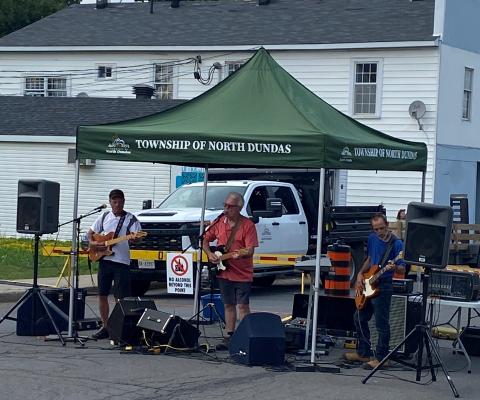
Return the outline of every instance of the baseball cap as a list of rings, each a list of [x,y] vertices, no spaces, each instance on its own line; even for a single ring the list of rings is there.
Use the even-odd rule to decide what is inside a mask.
[[[109,195],[109,199],[112,199],[116,197],[124,198],[124,192],[122,190],[118,189],[114,189],[110,191]]]

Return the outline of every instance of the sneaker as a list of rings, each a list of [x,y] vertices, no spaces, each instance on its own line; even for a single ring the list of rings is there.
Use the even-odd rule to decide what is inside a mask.
[[[218,351],[226,351],[229,349],[230,337],[224,337],[222,341],[218,344],[216,345],[215,349]]]
[[[351,362],[359,362],[366,363],[370,361],[370,357],[364,356],[362,356],[356,352],[348,352],[343,354],[343,358],[348,361]]]
[[[375,358],[363,364],[362,368],[368,370],[372,370],[376,368],[380,363],[381,362],[377,359]],[[389,362],[388,360],[382,365],[381,369],[387,369],[389,366]]]
[[[107,339],[109,338],[109,334],[107,329],[104,327],[102,327],[90,337],[93,339],[98,340]]]

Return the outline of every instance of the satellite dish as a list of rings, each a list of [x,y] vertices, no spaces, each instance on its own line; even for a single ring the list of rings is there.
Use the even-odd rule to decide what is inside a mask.
[[[418,120],[423,117],[426,111],[426,107],[424,103],[420,100],[416,100],[411,103],[409,107],[409,113],[411,117],[417,120]]]

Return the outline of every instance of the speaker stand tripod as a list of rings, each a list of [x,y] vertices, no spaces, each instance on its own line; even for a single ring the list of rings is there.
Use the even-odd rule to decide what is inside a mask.
[[[208,265],[209,296],[209,302],[205,306],[200,309],[201,296],[198,296],[198,303],[197,308],[199,311],[188,319],[191,321],[196,320],[196,328],[199,329],[200,321],[200,317],[203,312],[207,310],[209,311],[209,318],[207,319],[203,317],[203,321],[212,324],[214,320],[214,316],[221,323],[224,328],[225,324],[225,321],[218,311],[214,301],[214,281],[213,270],[216,269],[216,266]]]
[[[458,398],[459,394],[441,358],[437,348],[430,334],[430,328],[426,322],[426,313],[428,297],[428,290],[430,269],[425,267],[422,296],[422,306],[420,323],[416,325],[414,329],[380,362],[378,366],[369,373],[362,381],[363,385],[388,361],[393,358],[400,348],[405,345],[411,336],[416,335],[419,346],[416,358],[416,364],[409,363],[400,359],[395,359],[396,362],[416,370],[416,381],[421,381],[421,374],[423,370],[429,369],[432,381],[436,381],[436,377],[435,368],[440,366],[455,397]],[[428,366],[423,366],[423,349],[425,345],[426,354],[428,362]],[[437,364],[433,364],[432,352],[436,359]]]
[[[38,285],[38,265],[39,245],[40,235],[35,234],[34,245],[34,260],[33,283],[32,288],[28,289],[17,302],[0,320],[0,324],[6,319],[15,321],[19,318],[10,317],[11,313],[25,302],[31,299],[32,309],[32,316],[31,320],[34,325],[37,320],[37,304],[41,304],[47,315],[50,322],[54,328],[59,340],[63,346],[66,344],[65,339],[62,335],[53,317],[54,313],[67,321],[69,317],[51,301],[41,290]]]

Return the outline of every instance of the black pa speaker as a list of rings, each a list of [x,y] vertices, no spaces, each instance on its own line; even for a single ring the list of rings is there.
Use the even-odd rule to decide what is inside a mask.
[[[19,336],[42,336],[56,333],[56,332],[39,298],[34,296],[30,296],[20,305],[17,311],[17,317],[16,334]],[[68,322],[70,289],[42,289],[41,292],[45,295],[46,299],[47,305],[54,321],[60,331],[64,331],[68,330]],[[74,302],[76,319],[83,319],[85,314],[85,297],[87,293],[87,289],[77,289]],[[49,304],[56,306],[63,314],[58,313]]]
[[[285,355],[285,329],[279,316],[274,314],[261,312],[249,314],[245,316],[231,338],[229,346],[229,351],[231,358],[240,363],[251,365],[280,365],[284,363]]]
[[[145,330],[150,338],[149,342],[154,344],[165,345],[183,349],[188,348],[195,348],[198,343],[198,339],[200,335],[200,331],[188,322],[178,316],[161,311],[146,309],[138,321],[137,326]]]
[[[425,203],[412,202],[408,204],[404,259],[406,263],[433,268],[443,268],[447,265],[452,227],[452,219],[453,213],[451,207]]]
[[[121,345],[137,345],[141,344],[141,329],[136,326],[145,309],[152,309],[156,310],[156,306],[153,300],[149,299],[125,298],[119,300],[116,304],[107,322],[107,328],[112,340]]]
[[[59,183],[46,180],[19,180],[18,185],[17,224],[16,230],[20,233],[24,233],[41,235],[47,233],[53,233],[58,231],[59,213],[59,203],[60,185]]]

